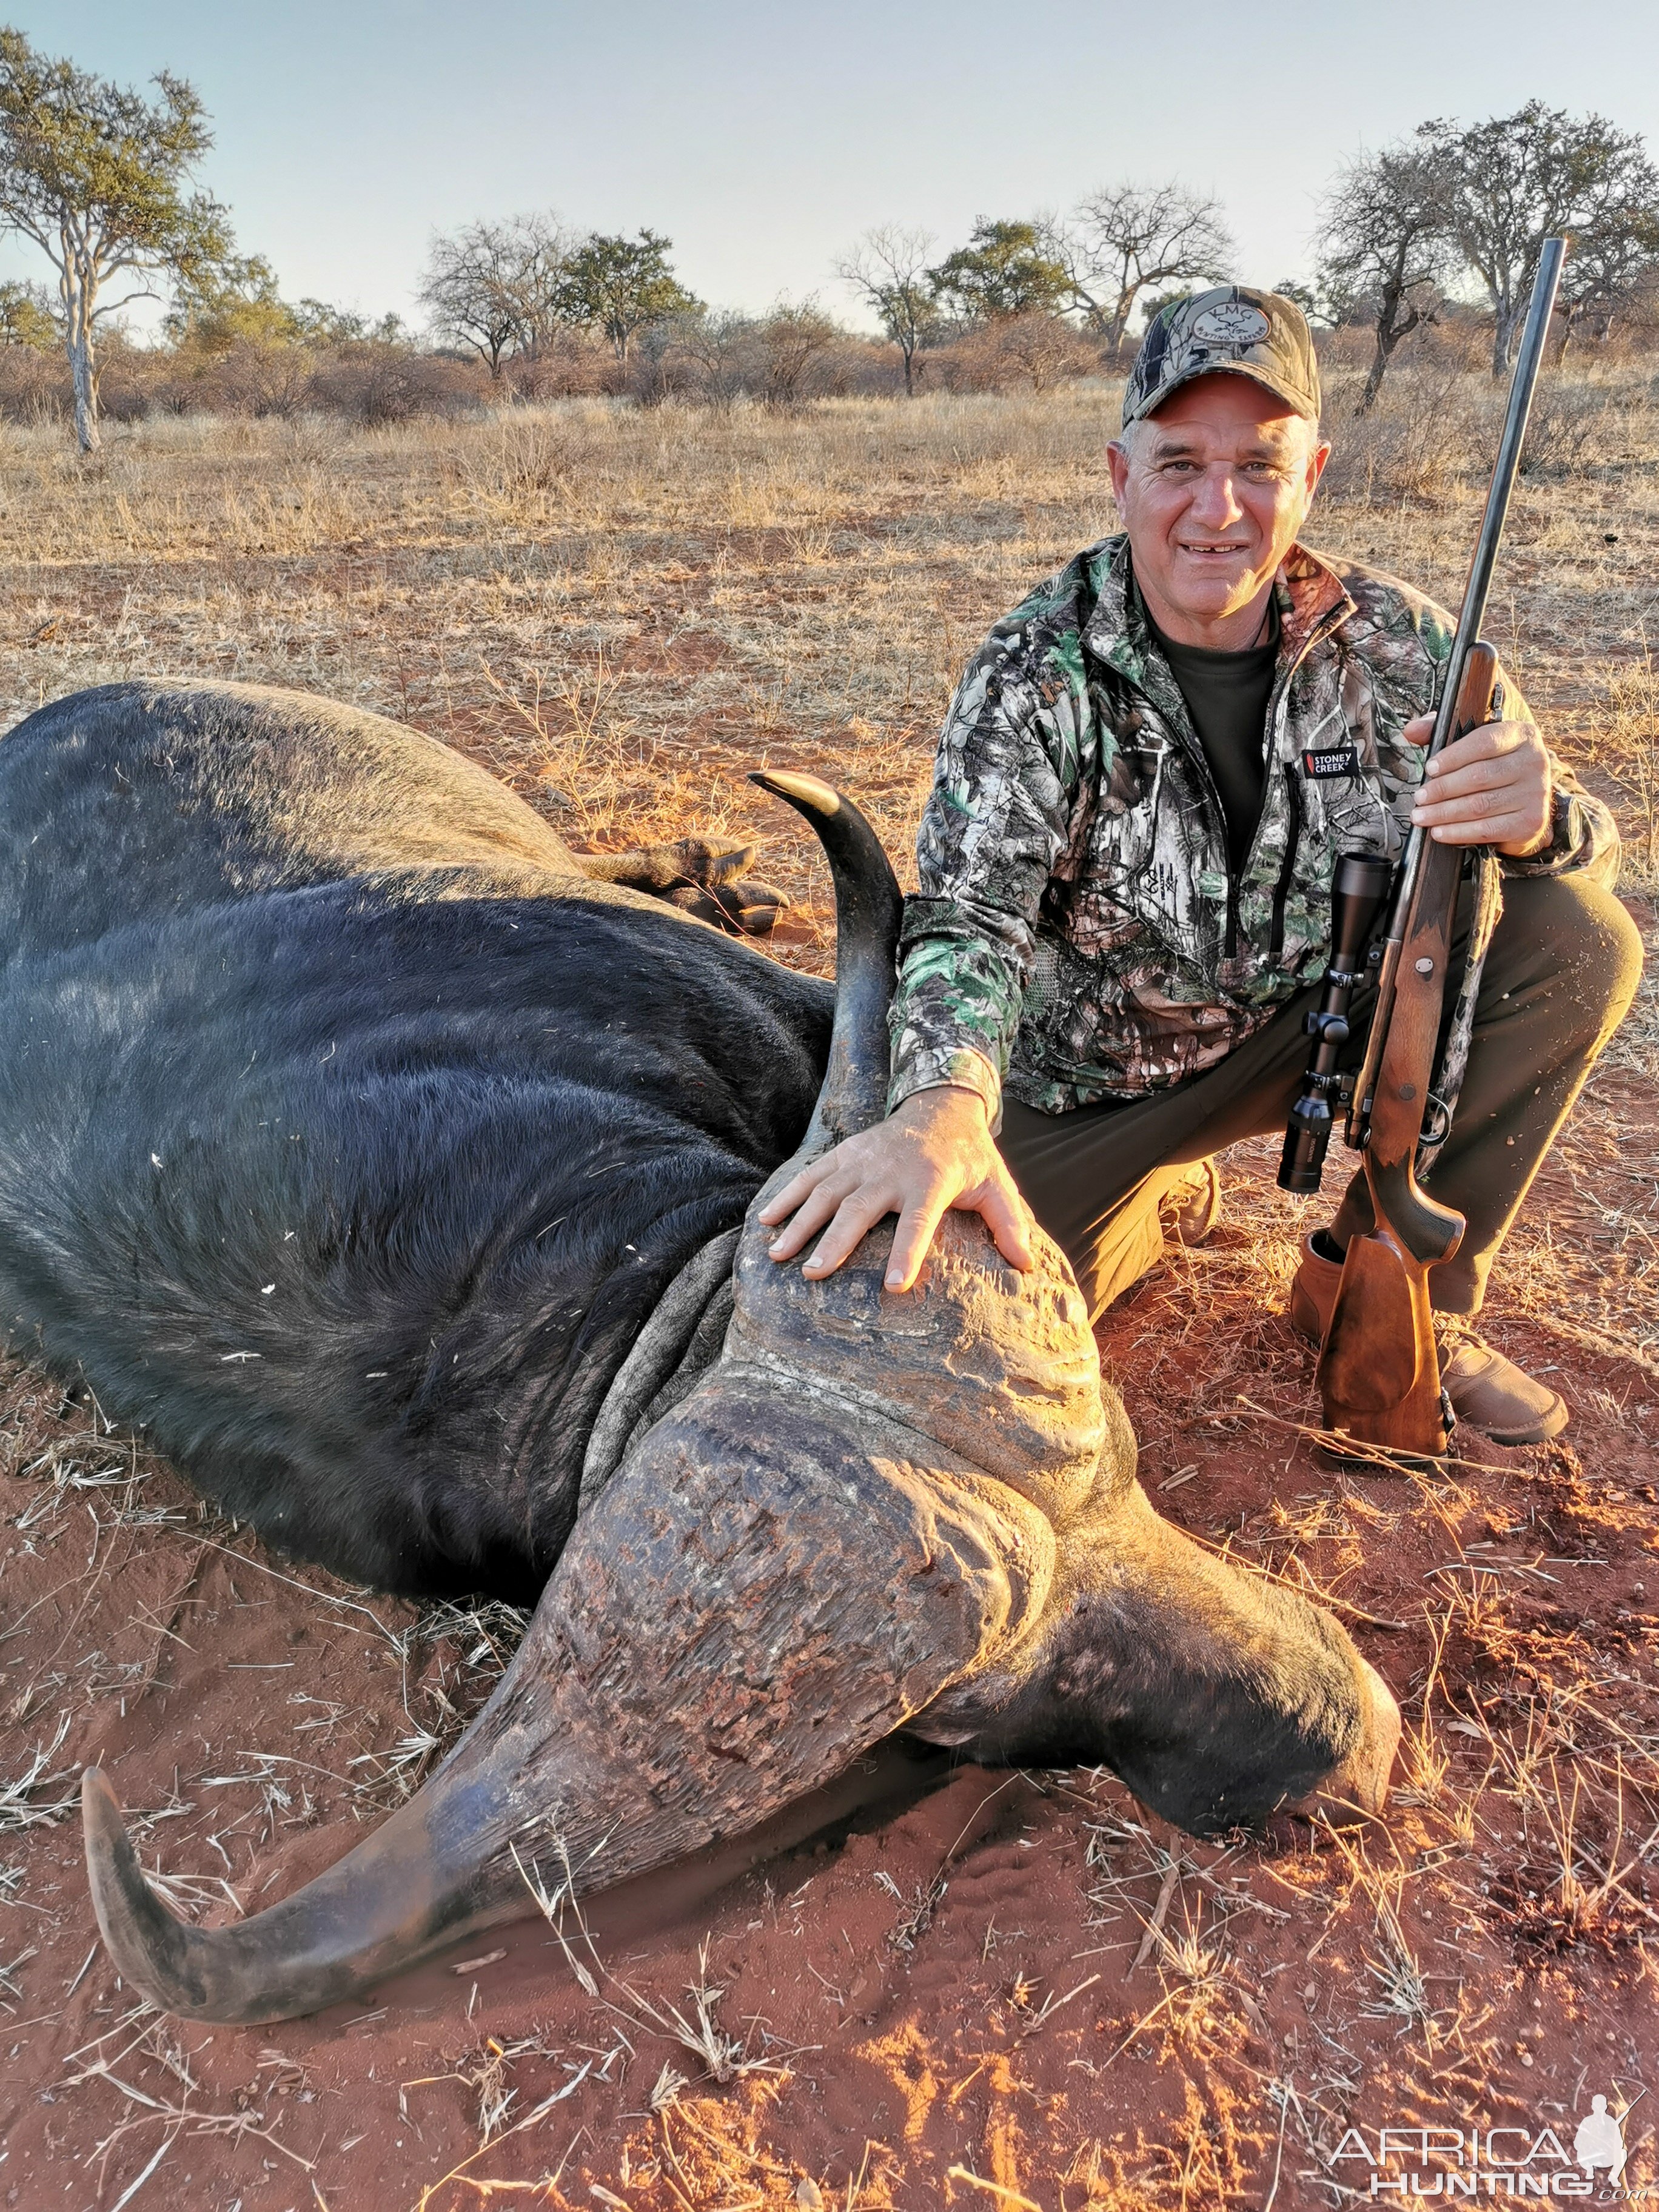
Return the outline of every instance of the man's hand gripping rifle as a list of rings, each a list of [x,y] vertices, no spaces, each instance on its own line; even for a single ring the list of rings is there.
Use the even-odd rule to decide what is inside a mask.
[[[1343,854],[1333,876],[1332,955],[1321,1003],[1304,1024],[1316,1041],[1304,1086],[1291,1111],[1279,1177],[1279,1187],[1303,1194],[1317,1190],[1336,1110],[1346,1103],[1346,1142],[1361,1152],[1376,1225],[1348,1243],[1336,1301],[1317,1365],[1324,1427],[1364,1443],[1428,1456],[1445,1451],[1450,1416],[1442,1392],[1428,1283],[1429,1269],[1455,1254],[1466,1224],[1461,1214],[1431,1200],[1417,1181],[1419,1145],[1443,1141],[1451,1105],[1435,1096],[1436,1069],[1464,848],[1435,841],[1420,826],[1412,830],[1389,898],[1390,864],[1369,854]],[[1500,712],[1493,651],[1478,640],[1559,282],[1565,241],[1546,240],[1513,378],[1502,440],[1442,689],[1428,758]],[[1353,993],[1372,974],[1376,995],[1364,1061],[1352,1085],[1340,1069]],[[1379,943],[1371,943],[1386,900],[1389,921]]]

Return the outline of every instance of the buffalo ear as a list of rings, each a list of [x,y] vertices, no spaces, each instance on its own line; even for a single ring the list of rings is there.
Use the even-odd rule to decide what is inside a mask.
[[[717,847],[701,838],[689,838],[678,841],[672,848],[687,877],[710,890],[734,883],[752,864],[757,850],[754,843]]]

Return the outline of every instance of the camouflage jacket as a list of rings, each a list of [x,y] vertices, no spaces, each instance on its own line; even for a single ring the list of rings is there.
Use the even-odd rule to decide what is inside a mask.
[[[1404,725],[1431,708],[1455,625],[1443,610],[1389,576],[1293,547],[1276,580],[1282,641],[1267,724],[1263,811],[1243,870],[1231,873],[1222,804],[1176,680],[1152,636],[1132,576],[1127,538],[1118,535],[1084,551],[996,626],[963,676],[945,726],[919,842],[920,894],[908,900],[893,1013],[890,1109],[917,1091],[949,1083],[975,1089],[998,1126],[1001,1091],[1047,1112],[1168,1089],[1213,1066],[1320,973],[1327,957],[1331,871],[1340,851],[1398,854],[1423,769],[1422,750],[1402,740]],[[1611,815],[1558,764],[1553,840],[1534,860],[1503,865],[1525,873],[1567,872],[1617,851]],[[1528,718],[1518,692],[1506,683],[1506,716]]]

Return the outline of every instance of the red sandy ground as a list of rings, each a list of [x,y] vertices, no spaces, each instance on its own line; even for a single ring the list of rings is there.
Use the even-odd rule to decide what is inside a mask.
[[[40,1826],[0,1811],[1,2202],[9,2206],[413,2212],[515,2203],[659,2212],[763,2207],[1336,2207],[1370,2190],[1363,2160],[1330,2161],[1351,2127],[1510,2125],[1571,2135],[1598,2089],[1630,2112],[1631,2183],[1654,2179],[1655,1981],[1658,1577],[1650,1429],[1659,1407],[1655,1368],[1564,1343],[1499,1292],[1494,1332],[1535,1365],[1559,1363],[1578,1408],[1568,1444],[1472,1453],[1453,1483],[1327,1468],[1293,1425],[1310,1416],[1310,1354],[1224,1280],[1273,1210],[1265,1156],[1249,1158],[1210,1277],[1181,1260],[1107,1319],[1100,1340],[1141,1437],[1143,1479],[1163,1510],[1249,1564],[1328,1589],[1445,1765],[1409,1762],[1387,1832],[1359,1845],[1312,1833],[1289,1849],[1196,1844],[1159,1826],[1104,1775],[962,1772],[883,1829],[796,1852],[647,1939],[608,1936],[605,1900],[591,1905],[590,1995],[546,1923],[530,1919],[350,2008],[266,2030],[179,2027],[137,2010],[97,1947],[70,1802],[82,1764],[104,1764],[137,1821],[145,1864],[197,1880],[191,1910],[212,1921],[283,1894],[342,1852],[396,1791],[380,1779],[403,1738],[477,1705],[489,1682],[471,1630],[393,1649],[415,1613],[294,1568],[201,1510],[165,1469],[126,1491],[52,1482],[146,1465],[30,1370],[14,1370],[0,1407],[8,1465],[0,1653],[1,1783],[49,1754],[26,1803]],[[1580,1163],[1651,1216],[1656,1115],[1647,1085],[1610,1072],[1581,1115]],[[737,2057],[722,2081],[659,2024],[699,1982]],[[1562,1168],[1540,1198],[1567,1225],[1584,1186]]]

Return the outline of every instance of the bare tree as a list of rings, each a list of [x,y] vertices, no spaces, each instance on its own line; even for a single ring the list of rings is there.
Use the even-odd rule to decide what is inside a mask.
[[[736,311],[704,310],[673,318],[662,326],[673,334],[671,358],[696,398],[716,408],[729,409],[745,389],[753,374],[758,329],[754,319]]]
[[[1419,126],[1419,138],[1445,163],[1447,224],[1462,256],[1486,289],[1495,318],[1492,375],[1498,380],[1506,375],[1546,236],[1590,228],[1596,212],[1623,198],[1640,202],[1651,192],[1652,170],[1640,137],[1620,131],[1600,114],[1577,118],[1535,100],[1510,115],[1460,130],[1454,123],[1437,119]]]
[[[478,222],[432,240],[420,298],[431,310],[440,331],[479,355],[488,367],[492,380],[500,381],[504,360],[514,355],[533,357],[545,345],[560,320],[572,242],[554,216],[532,214],[498,222]]]
[[[205,194],[185,191],[187,176],[212,143],[203,104],[188,82],[163,72],[155,77],[156,100],[37,53],[21,31],[0,28],[0,228],[26,235],[42,249],[54,269],[74,392],[76,435],[83,453],[99,447],[97,335],[99,324],[138,297],[156,297],[156,278],[197,280],[230,255],[230,231],[226,210]],[[120,298],[107,299],[105,287],[123,276],[134,281]]]
[[[807,396],[807,381],[813,364],[842,335],[834,321],[822,311],[815,296],[795,304],[781,298],[758,327],[763,368],[763,396],[769,408],[793,410]]]
[[[1363,416],[1374,404],[1393,352],[1403,337],[1433,317],[1443,283],[1457,261],[1446,221],[1447,182],[1443,155],[1421,143],[1392,148],[1352,160],[1344,167],[1325,196],[1317,240],[1319,281],[1332,307],[1343,320],[1370,323],[1376,337],[1372,362],[1355,414]]]
[[[1049,218],[1044,225],[1049,252],[1064,267],[1073,303],[1115,357],[1137,304],[1148,288],[1182,288],[1200,281],[1218,281],[1237,253],[1219,204],[1172,182],[1148,188],[1126,184],[1100,189],[1083,199],[1064,222]]]
[[[1556,361],[1563,360],[1574,337],[1583,329],[1605,340],[1620,313],[1631,307],[1659,273],[1659,173],[1646,157],[1632,161],[1595,194],[1572,240],[1557,298],[1562,331]]]
[[[836,276],[860,294],[888,337],[901,349],[906,395],[914,396],[917,356],[938,330],[939,317],[928,264],[935,234],[924,229],[884,224],[867,231],[855,249],[836,264]]]

